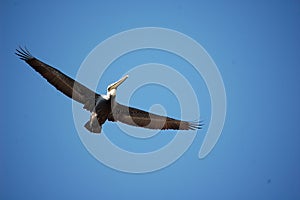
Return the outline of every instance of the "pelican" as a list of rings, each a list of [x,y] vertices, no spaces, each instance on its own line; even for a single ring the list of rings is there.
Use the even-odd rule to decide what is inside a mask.
[[[34,57],[26,48],[19,47],[15,53],[21,60],[23,60],[46,79],[51,84],[58,90],[70,98],[84,105],[83,108],[91,112],[90,120],[83,126],[89,131],[93,133],[101,133],[102,126],[106,121],[119,122],[129,125],[151,129],[159,129],[164,130],[168,129],[179,130],[192,130],[201,129],[202,125],[200,122],[193,122],[183,121],[172,118],[151,113],[135,108],[129,107],[116,102],[116,96],[117,88],[128,78],[128,74],[116,82],[111,84],[107,88],[107,95],[102,95],[95,92],[56,69]]]

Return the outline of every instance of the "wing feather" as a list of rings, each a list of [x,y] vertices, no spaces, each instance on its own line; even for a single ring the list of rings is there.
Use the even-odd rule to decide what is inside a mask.
[[[112,110],[112,112],[108,119],[110,121],[118,121],[129,125],[147,128],[152,129],[160,129],[165,130],[163,129],[185,130],[190,130],[201,129],[202,125],[200,122],[193,122],[183,121],[151,113],[135,108],[129,107],[119,104],[117,104]]]
[[[19,49],[16,49],[16,55],[18,55],[20,59],[24,60],[28,64],[36,71],[42,75],[45,79],[57,89],[67,96],[71,98],[80,103],[85,104],[84,108],[91,111],[95,103],[95,99],[101,95],[94,92],[88,88],[66,75],[60,71],[54,68],[49,65],[44,63],[33,56],[32,56],[30,52],[25,48],[20,47]]]

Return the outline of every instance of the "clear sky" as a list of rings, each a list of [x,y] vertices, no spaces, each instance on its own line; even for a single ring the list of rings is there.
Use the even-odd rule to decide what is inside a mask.
[[[299,118],[300,86],[299,82],[300,64],[300,4],[296,1],[207,1],[58,1],[15,1],[0,1],[0,55],[1,71],[0,75],[1,89],[0,166],[0,199],[130,199],[300,199],[300,139]],[[28,66],[14,55],[15,49],[20,45],[26,45],[36,57],[56,67],[74,78],[80,66],[86,57],[100,42],[117,33],[138,27],[160,27],[172,29],[188,35],[204,47],[216,63],[223,78],[227,96],[227,117],[221,137],[214,149],[206,158],[198,160],[198,152],[208,126],[198,132],[194,142],[181,158],[168,167],[151,173],[135,174],[120,172],[103,165],[88,152],[81,141],[74,124],[72,110],[72,101],[57,91]],[[105,93],[106,86],[136,66],[147,63],[161,63],[171,66],[187,78],[200,99],[201,116],[208,124],[211,110],[208,91],[201,77],[197,76],[189,64],[176,56],[156,50],[144,50],[127,54],[114,62],[98,85],[97,92]],[[161,104],[169,115],[180,118],[180,112],[176,98],[168,89],[154,85],[148,85],[136,91],[129,102],[134,106],[148,110],[153,104]],[[103,127],[107,136],[115,143],[130,151],[153,151],[170,140],[173,132],[158,135],[151,140],[140,140],[122,134],[115,123],[106,123]],[[123,95],[120,89],[118,94],[121,100]]]

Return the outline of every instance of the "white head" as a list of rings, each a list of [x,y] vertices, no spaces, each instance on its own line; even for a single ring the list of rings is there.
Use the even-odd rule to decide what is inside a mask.
[[[114,98],[116,95],[116,91],[118,86],[122,84],[122,83],[130,76],[126,75],[125,76],[121,78],[121,79],[114,83],[110,84],[107,88],[107,96],[109,97],[113,96]]]

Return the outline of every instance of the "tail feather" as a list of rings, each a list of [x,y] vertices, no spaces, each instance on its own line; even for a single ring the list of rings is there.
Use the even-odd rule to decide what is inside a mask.
[[[93,133],[101,133],[102,126],[101,126],[97,123],[91,123],[90,119],[84,126],[86,129]]]

